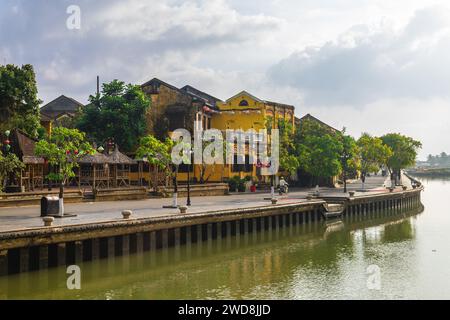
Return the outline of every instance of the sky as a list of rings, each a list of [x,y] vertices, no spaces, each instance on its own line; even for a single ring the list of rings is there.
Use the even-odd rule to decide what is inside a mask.
[[[129,83],[141,84],[155,77],[179,87],[188,84],[224,100],[245,89],[259,98],[295,105],[298,117],[309,113],[337,128],[346,128],[347,132],[357,137],[364,131],[378,136],[388,132],[400,132],[423,142],[420,158],[443,151],[450,153],[450,26],[450,2],[433,0],[188,0],[99,0],[95,1],[81,0],[1,0],[0,5],[0,63],[33,64],[37,75],[39,95],[44,104],[63,94],[84,102],[96,91],[96,75],[104,82],[119,79]],[[73,22],[73,11],[67,9],[74,4],[80,9],[80,28],[68,28],[67,22]]]

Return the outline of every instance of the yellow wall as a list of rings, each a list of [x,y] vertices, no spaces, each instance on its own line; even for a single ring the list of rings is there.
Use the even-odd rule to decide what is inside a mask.
[[[244,91],[227,100],[226,102],[219,102],[217,105],[221,113],[213,113],[211,119],[211,128],[222,130],[225,135],[225,130],[230,129],[239,130],[237,129],[247,130],[251,129],[258,130],[266,128],[266,121],[270,115],[272,117],[275,110],[275,116],[274,127],[276,127],[277,119],[281,118],[294,123],[294,111],[293,107],[280,104],[269,103],[256,98]],[[251,172],[232,172],[232,165],[225,165],[224,169],[222,164],[221,165],[207,166],[207,172],[205,177],[212,173],[207,182],[219,182],[230,178],[234,176],[238,176],[242,178],[246,176],[251,176],[255,177],[257,174],[257,169],[254,165]],[[198,182],[200,179],[200,165],[194,165],[191,174],[191,180],[195,177]],[[179,173],[177,177],[179,181],[187,181],[187,173]],[[240,102],[244,100],[248,102],[248,106],[240,106]],[[265,177],[264,181],[268,181],[269,177]]]
[[[219,103],[218,107],[222,112],[219,114],[214,114],[211,121],[211,127],[222,130],[231,129],[240,129],[247,130],[252,128],[256,130],[263,129],[265,128],[265,107],[264,103],[257,101],[248,95],[240,94],[223,103]],[[239,104],[242,100],[246,100],[248,102],[248,106],[239,106]]]
[[[283,118],[288,121],[294,124],[294,108],[285,105],[268,103],[257,98],[245,92],[242,92],[224,102],[217,105],[221,112],[220,114],[213,114],[211,121],[211,127],[217,129],[225,131],[227,129],[238,129],[247,130],[252,129],[256,130],[265,129],[267,119],[275,114],[274,124],[273,128],[277,128],[277,119]],[[242,178],[246,176],[257,176],[257,170],[254,165],[252,172],[231,172],[231,166],[227,166],[224,176],[226,179],[237,175]],[[210,181],[219,181],[222,176],[215,173],[210,179]],[[247,101],[248,105],[242,107],[240,104],[243,100]],[[216,172],[220,172],[221,170],[216,169]]]

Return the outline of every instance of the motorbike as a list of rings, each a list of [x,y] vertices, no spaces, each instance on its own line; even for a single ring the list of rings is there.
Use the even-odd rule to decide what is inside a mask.
[[[282,186],[280,186],[279,189],[279,195],[286,194],[288,194],[288,186],[286,185]]]

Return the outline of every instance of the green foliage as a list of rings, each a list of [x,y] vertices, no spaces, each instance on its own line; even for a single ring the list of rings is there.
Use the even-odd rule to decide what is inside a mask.
[[[238,176],[232,176],[228,181],[229,186],[229,190],[232,192],[238,191],[240,192],[244,192],[245,190],[245,186],[246,178],[242,179]]]
[[[340,174],[342,169],[340,160],[343,150],[343,146],[338,134],[314,121],[310,120],[305,120],[297,131],[295,136],[296,144],[296,151],[300,167],[306,172],[310,174],[314,177],[332,177]]]
[[[83,112],[77,121],[77,128],[85,132],[89,132],[89,138],[98,144],[102,144],[107,140],[111,138],[125,151],[134,151],[140,138],[144,136],[146,132],[146,120],[145,116],[150,104],[149,100],[139,86],[130,84],[126,85],[123,81],[113,80],[112,82],[103,84],[101,95],[90,96],[90,104],[83,109]]]
[[[373,137],[367,133],[364,133],[358,140],[357,142],[359,149],[360,168],[362,181],[364,181],[366,174],[371,172],[375,172],[379,170],[380,166],[387,164],[388,159],[392,156],[392,151],[389,147],[385,145],[381,139],[377,137]]]
[[[92,153],[95,152],[90,145],[85,139],[85,134],[75,129],[70,129],[62,127],[57,127],[53,129],[52,134],[49,140],[41,140],[36,144],[35,153],[38,156],[44,157],[48,162],[50,164],[58,167],[59,171],[56,176],[52,175],[52,180],[57,180],[65,184],[68,178],[73,177],[74,175],[73,169],[78,166],[77,160],[88,153]]]
[[[355,173],[358,169],[360,165],[359,153],[359,149],[356,140],[351,136],[343,134],[341,137],[342,149],[341,158],[340,156],[342,171],[345,177]]]
[[[281,171],[282,170],[286,171],[288,176],[295,174],[298,169],[300,165],[298,157],[295,155],[296,149],[294,139],[294,135],[293,128],[292,124],[288,122],[283,119],[278,120],[279,138],[279,158]]]
[[[37,89],[34,70],[32,66],[28,64],[21,67],[9,64],[5,66],[0,66],[0,132],[9,129],[17,128],[22,130],[34,138],[38,136],[37,130],[40,126],[40,120],[39,105],[41,101],[37,97]]]
[[[139,146],[136,152],[136,156],[141,159],[146,158],[149,164],[157,166],[160,169],[169,172],[171,168],[171,150],[173,146],[174,142],[168,138],[163,142],[151,135],[140,138]]]
[[[421,142],[417,141],[410,137],[405,136],[397,133],[390,133],[381,137],[382,142],[392,150],[392,152],[387,161],[387,166],[392,170],[398,170],[406,168],[414,165],[417,155],[418,151],[422,146]]]
[[[25,167],[25,166],[15,154],[11,153],[9,153],[5,156],[3,155],[1,151],[0,152],[0,191],[2,191],[6,185],[8,176],[13,175],[18,176],[21,172]]]

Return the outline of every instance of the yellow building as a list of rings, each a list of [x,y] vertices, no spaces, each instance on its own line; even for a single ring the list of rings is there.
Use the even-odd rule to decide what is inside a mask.
[[[276,128],[279,118],[289,122],[294,128],[294,106],[263,100],[245,91],[243,91],[222,102],[216,102],[219,112],[214,114],[211,119],[211,128],[218,129],[224,132],[229,129],[246,131],[252,129],[256,131],[265,129],[268,121],[272,122],[272,128]],[[261,181],[268,180],[261,177],[258,167],[249,163],[248,151],[245,160],[245,164],[241,165],[237,164],[223,166],[216,166],[213,173],[208,181],[220,181],[226,178],[230,178],[234,176],[238,176],[242,178],[246,176],[256,177]]]
[[[177,128],[186,128],[193,134],[193,129],[218,129],[222,131],[224,136],[227,129],[242,130],[246,131],[250,129],[258,130],[265,129],[268,120],[272,120],[273,128],[277,127],[278,119],[282,118],[294,125],[294,106],[273,102],[260,99],[247,92],[243,91],[224,101],[214,97],[191,86],[186,86],[181,89],[155,78],[142,85],[143,90],[147,93],[152,100],[152,107],[149,116],[149,127],[154,127],[149,131],[158,136],[165,136]],[[178,181],[183,182],[187,181],[188,176],[187,172],[190,171],[190,178],[197,182],[221,182],[234,176],[238,176],[242,178],[246,176],[257,177],[261,182],[262,178],[257,166],[249,163],[248,152],[244,164],[237,164],[211,165],[180,165],[177,177]],[[165,130],[155,130],[155,123],[160,128],[162,124],[166,124]],[[149,174],[144,169],[144,179],[149,180]]]

